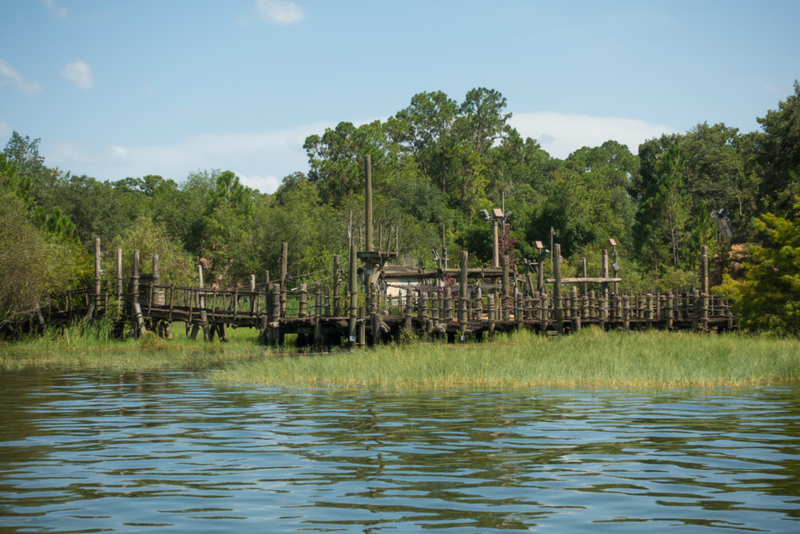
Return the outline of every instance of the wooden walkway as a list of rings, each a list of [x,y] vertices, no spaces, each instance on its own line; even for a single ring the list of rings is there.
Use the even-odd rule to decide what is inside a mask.
[[[602,329],[641,330],[646,329],[687,330],[705,332],[731,330],[737,326],[729,304],[717,297],[694,291],[652,294],[599,294],[593,291],[581,294],[574,285],[569,292],[557,299],[553,292],[525,294],[517,290],[507,299],[498,290],[485,295],[479,284],[471,286],[474,294],[462,299],[449,288],[428,292],[417,290],[403,297],[386,297],[372,292],[361,296],[365,304],[352,308],[352,295],[342,291],[337,295],[317,284],[312,294],[303,283],[297,291],[283,292],[279,284],[270,284],[272,291],[242,290],[225,290],[157,284],[154,280],[140,285],[138,293],[117,294],[108,286],[97,293],[91,288],[70,291],[56,298],[51,297],[17,326],[22,332],[71,324],[74,320],[93,320],[112,314],[120,318],[115,328],[120,332],[130,324],[133,335],[142,335],[147,329],[166,337],[171,335],[170,326],[177,322],[184,323],[189,336],[227,340],[228,327],[258,329],[261,342],[268,345],[282,345],[286,335],[297,335],[297,346],[365,346],[404,339],[410,333],[420,336],[445,338],[450,342],[485,339],[497,332],[508,332],[524,328],[539,333],[570,333],[593,325]]]

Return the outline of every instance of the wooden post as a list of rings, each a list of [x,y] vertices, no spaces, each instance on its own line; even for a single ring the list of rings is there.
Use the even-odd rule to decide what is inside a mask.
[[[537,291],[541,294],[546,291],[545,286],[544,268],[546,255],[544,250],[540,250],[538,259],[537,274]]]
[[[364,349],[366,345],[366,323],[365,316],[366,310],[363,306],[358,309],[359,322],[359,326],[358,343],[359,348]]]
[[[729,301],[725,301],[724,305],[725,309],[725,313],[727,320],[727,330],[733,330],[734,326],[735,326],[734,321],[734,315],[731,309],[731,305]]]
[[[700,292],[706,296],[709,292],[709,266],[708,247],[704,245],[701,248],[701,285]]]
[[[510,319],[509,300],[510,295],[509,276],[509,257],[505,255],[501,258],[502,272],[502,282],[501,295],[502,293],[501,301],[503,310],[502,311],[502,316],[503,320],[507,321]]]
[[[576,287],[572,285],[570,294],[571,306],[571,328],[574,333],[578,332],[581,328],[581,318],[578,303],[578,292]]]
[[[589,302],[590,298],[587,291],[587,295],[580,297],[580,314],[581,318],[590,318],[591,316],[590,306]]]
[[[304,318],[308,317],[307,306],[307,296],[308,292],[306,283],[302,283],[300,286],[299,318]]]
[[[154,254],[152,258],[153,272],[153,285],[159,285],[160,283],[159,256],[157,254]]]
[[[412,332],[412,321],[413,301],[413,297],[410,291],[406,294],[405,316],[404,327],[407,332]]]
[[[709,333],[709,307],[708,309],[709,295],[706,293],[700,293],[700,305],[699,303],[700,310],[700,326],[703,332]]]
[[[198,272],[198,288],[203,289],[204,288],[203,273],[203,268],[201,264],[197,264]],[[203,308],[205,307],[205,302],[204,293],[201,291],[198,294],[198,307]]]
[[[623,327],[623,331],[627,332],[629,329],[629,318],[630,314],[629,303],[629,298],[627,294],[622,296],[622,311]]]
[[[123,289],[122,266],[122,249],[117,247],[117,292],[118,308],[121,312],[123,309]]]
[[[430,332],[428,324],[429,320],[428,309],[428,293],[423,291],[420,292],[418,314],[420,320],[422,324],[422,331],[425,335]]]
[[[465,342],[467,322],[467,303],[468,299],[467,295],[468,287],[468,251],[462,251],[460,280],[459,311],[458,317],[460,336],[460,341]]]
[[[499,248],[498,225],[498,221],[492,217],[491,223],[493,236],[493,255],[492,268],[499,268],[499,264],[500,260],[499,255]]]
[[[269,325],[269,333],[270,345],[274,346],[279,344],[280,336],[281,298],[281,284],[273,284],[273,300],[272,321]]]
[[[315,317],[314,342],[315,346],[320,346],[322,342],[322,334],[321,330],[322,320],[322,295],[321,282],[317,282],[315,290],[315,306],[314,319]]]
[[[140,331],[136,312],[139,305],[138,299],[139,297],[139,284],[140,262],[140,250],[134,250],[134,261],[132,281],[131,318],[133,322],[132,326],[132,330],[134,337],[138,338],[140,335],[145,333]]]
[[[582,277],[587,279],[588,275],[587,266],[587,261],[584,256],[582,259]],[[584,282],[582,285],[581,296],[584,297],[588,296],[588,283]]]
[[[488,295],[488,300],[487,304],[488,310],[489,336],[493,336],[496,326],[495,322],[496,316],[495,298],[493,294]]]
[[[341,268],[339,255],[335,254],[333,260],[333,283],[332,287],[333,297],[333,316],[339,316],[339,311],[341,308],[339,293],[340,293],[340,283],[341,279],[340,274]]]
[[[444,315],[443,322],[447,324],[453,319],[453,308],[452,291],[450,287],[446,287],[443,295],[442,302],[444,310]]]
[[[351,350],[356,344],[356,328],[358,309],[357,281],[356,248],[354,240],[351,236],[349,251],[349,281],[350,301],[350,320],[348,330],[348,340]]]
[[[265,269],[265,315],[266,319],[263,328],[263,342],[268,345],[271,344],[269,323],[273,322],[275,318],[273,315],[274,305],[273,307],[274,285],[270,280],[270,272]]]
[[[255,293],[256,289],[256,282],[255,275],[251,274],[250,277],[250,288],[251,295],[249,295],[250,305],[250,315],[251,317],[255,315],[255,309],[256,297]]]
[[[95,305],[95,310],[99,310],[101,307],[101,293],[102,289],[101,284],[102,284],[101,249],[100,238],[95,238],[95,297],[94,301]]]
[[[700,306],[699,291],[695,289],[692,294],[692,331],[697,333],[698,329],[698,325],[700,317]]]
[[[287,286],[288,268],[288,243],[282,242],[281,248],[280,279],[281,292],[280,297],[280,317],[285,317],[286,313]]]
[[[553,260],[554,278],[554,288],[553,293],[555,318],[557,326],[557,331],[559,335],[563,333],[563,317],[562,286],[560,244],[554,244]]]
[[[673,295],[672,291],[668,291],[666,298],[666,326],[667,330],[672,330],[673,328],[674,313],[673,302]]]
[[[365,197],[365,209],[366,231],[366,248],[367,252],[374,252],[373,241],[373,232],[372,195],[371,155],[366,155],[364,159],[365,179],[366,186]]]

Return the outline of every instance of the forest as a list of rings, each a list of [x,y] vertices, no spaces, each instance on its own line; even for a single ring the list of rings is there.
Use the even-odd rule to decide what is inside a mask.
[[[601,252],[610,237],[616,240],[624,291],[676,290],[698,284],[699,251],[704,244],[726,273],[718,291],[735,300],[745,328],[797,335],[800,328],[800,231],[797,200],[800,193],[800,85],[795,81],[794,93],[757,119],[761,130],[745,133],[724,124],[701,122],[686,132],[645,140],[635,152],[614,140],[577,150],[563,160],[550,156],[535,139],[524,138],[510,125],[506,99],[496,89],[471,89],[460,103],[440,91],[414,94],[408,106],[386,120],[358,126],[345,122],[305,139],[310,171],[291,173],[271,195],[246,187],[230,170],[200,169],[184,177],[141,176],[113,182],[49,167],[39,151],[40,139],[14,132],[0,156],[0,327],[43,295],[87,285],[93,277],[92,241],[99,236],[106,251],[140,249],[144,257],[159,254],[164,283],[193,284],[199,262],[220,287],[245,285],[251,273],[277,272],[282,241],[288,243],[290,276],[297,282],[329,281],[333,254],[346,257],[348,216],[352,213],[356,228],[364,224],[363,156],[371,156],[375,227],[399,232],[401,264],[434,266],[434,250],[443,255],[442,240],[454,266],[461,250],[469,250],[471,266],[492,262],[492,230],[479,211],[502,206],[511,213],[501,231],[501,248],[516,265],[538,256],[535,241],[561,243],[566,277],[587,257],[590,276],[599,276]],[[722,233],[713,216],[728,216],[734,235]],[[112,253],[103,259],[105,272],[114,272]]]

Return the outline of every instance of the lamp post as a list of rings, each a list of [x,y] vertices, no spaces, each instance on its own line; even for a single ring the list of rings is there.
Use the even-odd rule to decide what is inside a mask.
[[[480,211],[481,217],[486,221],[490,222],[492,227],[493,241],[493,247],[492,268],[499,268],[500,264],[499,255],[499,238],[498,227],[501,225],[505,225],[505,223],[512,214],[511,212],[504,213],[502,209],[492,208],[491,213],[485,209]]]

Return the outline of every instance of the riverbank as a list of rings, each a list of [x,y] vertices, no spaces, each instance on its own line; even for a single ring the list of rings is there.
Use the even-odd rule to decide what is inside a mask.
[[[736,334],[714,335],[652,331],[638,333],[604,332],[591,328],[573,336],[541,337],[524,330],[489,342],[451,345],[435,342],[382,346],[352,353],[338,349],[326,354],[297,354],[291,345],[281,350],[257,345],[255,329],[232,330],[229,343],[207,343],[189,338],[177,331],[174,340],[167,341],[151,336],[143,340],[111,341],[89,335],[39,338],[0,347],[0,370],[15,370],[53,368],[115,372],[181,370],[205,371],[212,382],[225,385],[303,388],[332,388],[412,391],[457,388],[492,389],[549,388],[701,388],[759,386],[800,380],[800,339],[780,339]]]

